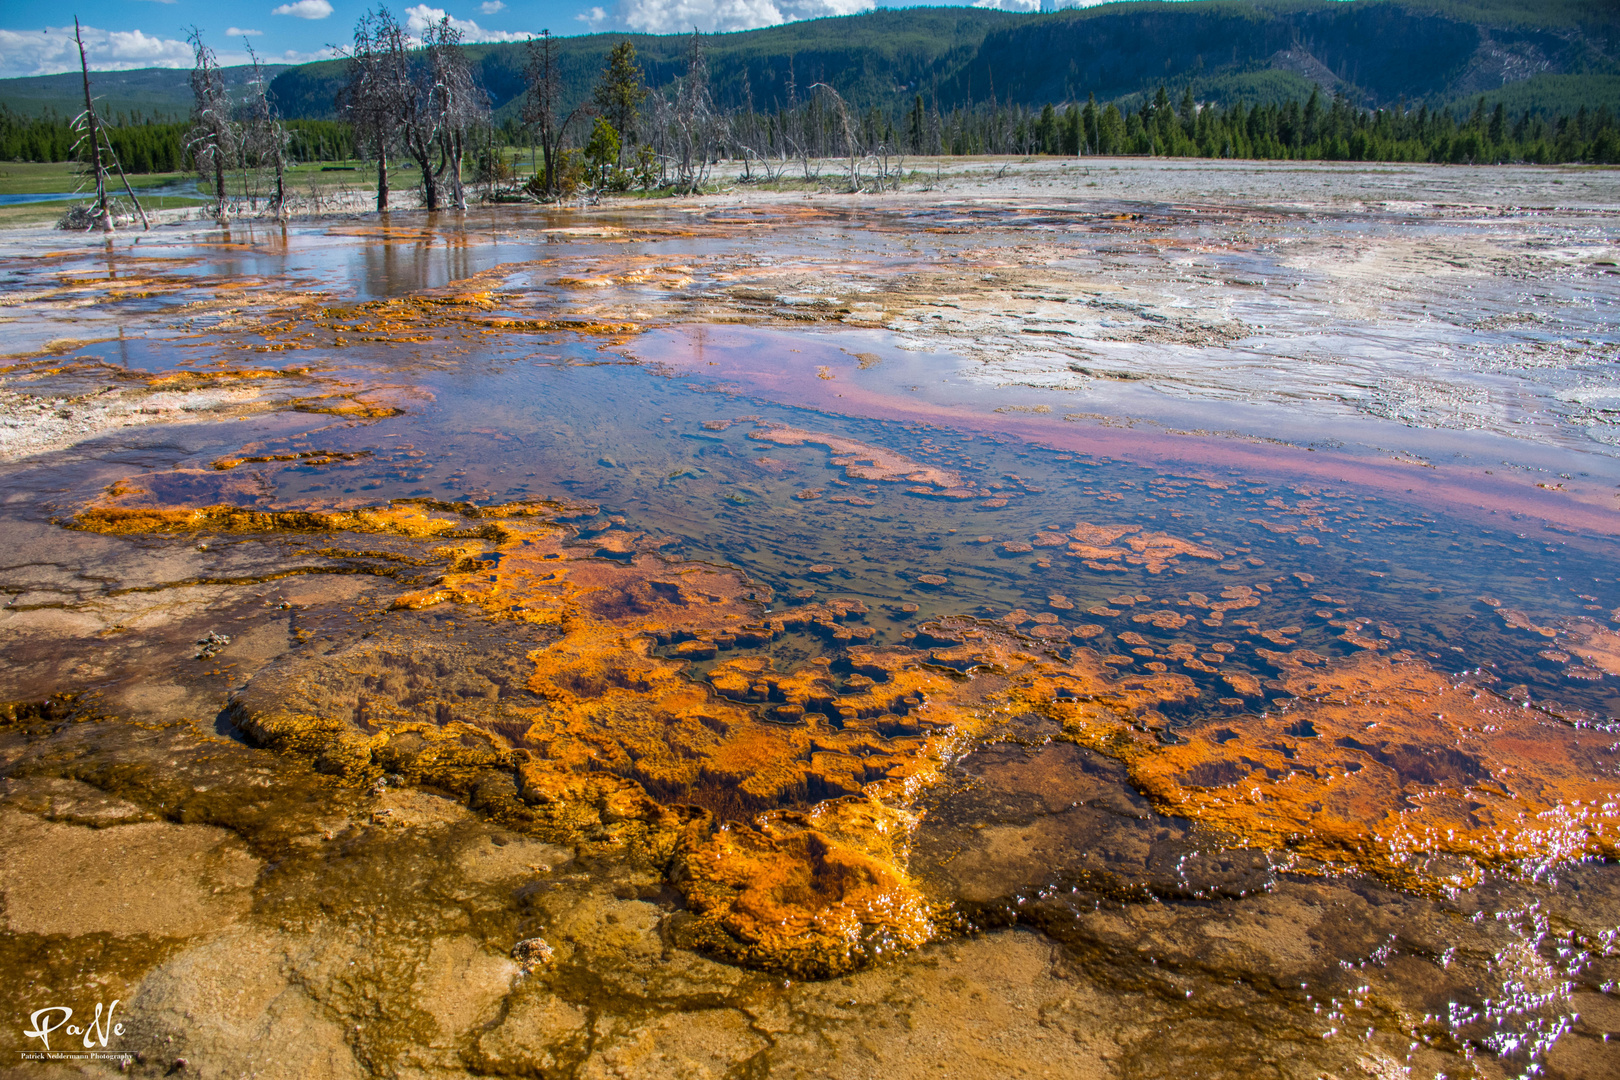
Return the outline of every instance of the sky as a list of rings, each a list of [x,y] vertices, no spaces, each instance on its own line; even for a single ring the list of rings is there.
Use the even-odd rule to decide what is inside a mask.
[[[251,0],[223,3],[200,0],[81,0],[72,7],[57,8],[54,19],[28,3],[0,3],[0,78],[76,71],[79,61],[73,39],[73,16],[80,20],[92,70],[192,66],[193,54],[186,35],[195,26],[223,64],[247,63],[250,49],[266,63],[302,63],[327,57],[350,36],[358,16],[376,0]],[[545,29],[564,35],[617,30],[658,33],[743,30],[820,17],[855,14],[879,6],[906,6],[906,0],[731,0],[435,0],[445,7],[394,0],[393,11],[415,31],[448,16],[469,42],[520,41]],[[1016,11],[1037,11],[1041,0],[977,0],[976,6]],[[1084,6],[1101,0],[1062,0],[1061,6]],[[969,3],[973,0],[929,0],[934,3]]]

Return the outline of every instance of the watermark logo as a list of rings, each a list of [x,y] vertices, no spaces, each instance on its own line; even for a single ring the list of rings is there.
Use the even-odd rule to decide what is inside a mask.
[[[120,1003],[116,998],[108,1007],[96,1002],[93,1017],[81,1024],[73,1023],[74,1009],[64,1006],[53,1006],[40,1009],[30,1014],[30,1026],[22,1031],[25,1038],[38,1039],[42,1049],[22,1051],[23,1057],[31,1059],[88,1058],[125,1058],[131,1056],[126,1052],[109,1048],[109,1041],[124,1035],[123,1023],[114,1021],[114,1014]],[[73,1045],[73,1040],[82,1036],[82,1049]],[[57,1037],[58,1045],[54,1048],[50,1042],[53,1035]]]

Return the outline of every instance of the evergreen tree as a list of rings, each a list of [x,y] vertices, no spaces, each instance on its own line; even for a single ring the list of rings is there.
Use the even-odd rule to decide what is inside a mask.
[[[610,51],[594,92],[594,101],[612,127],[619,145],[614,164],[621,165],[624,145],[634,145],[638,140],[638,121],[640,108],[648,93],[642,69],[638,66],[634,43],[626,39]]]

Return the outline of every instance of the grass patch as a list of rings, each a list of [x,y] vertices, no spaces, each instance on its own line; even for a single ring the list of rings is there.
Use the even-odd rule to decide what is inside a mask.
[[[42,163],[11,162],[0,165],[0,194],[39,194],[76,191],[86,179],[78,165],[72,162]],[[192,179],[190,173],[154,173],[150,174],[131,174],[128,178],[131,186],[138,194],[144,189],[163,186]],[[114,187],[121,187],[114,175]]]
[[[62,202],[38,203],[4,207],[0,207],[0,229],[30,227],[53,225],[72,203]]]

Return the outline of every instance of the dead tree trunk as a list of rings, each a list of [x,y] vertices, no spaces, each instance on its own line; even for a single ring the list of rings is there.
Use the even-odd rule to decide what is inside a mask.
[[[87,63],[79,22],[75,16],[75,37],[81,61],[85,107],[85,115],[96,193],[95,216],[100,220],[103,231],[112,232],[114,227],[106,192],[106,177],[101,156],[100,135],[90,90]]]

